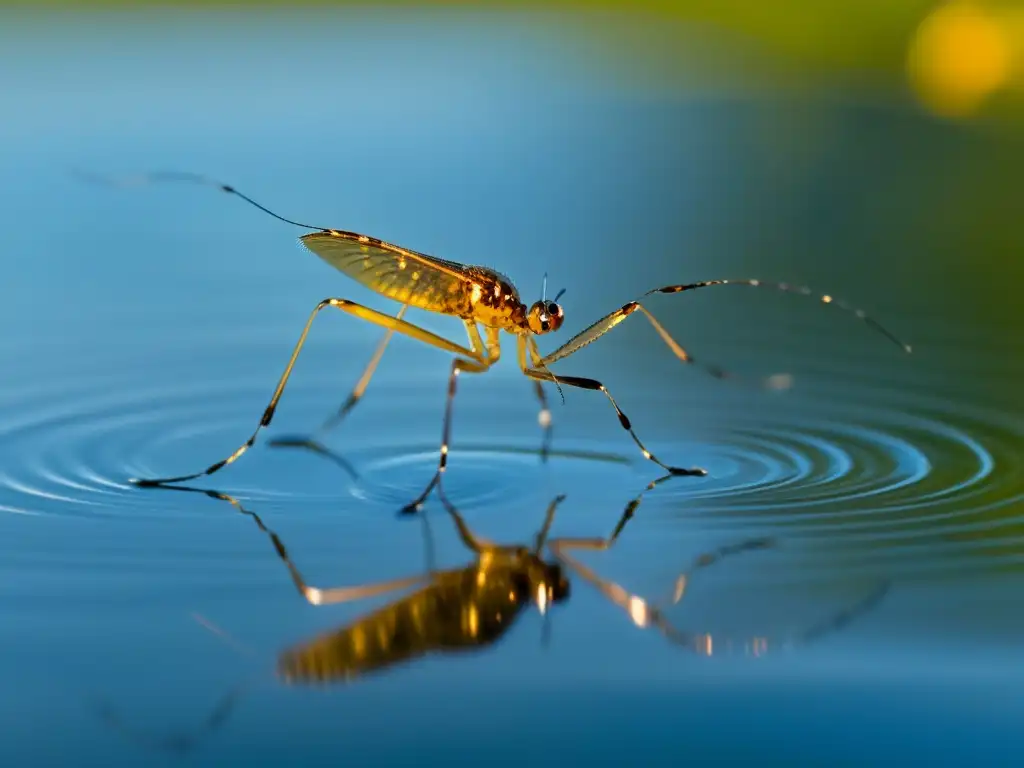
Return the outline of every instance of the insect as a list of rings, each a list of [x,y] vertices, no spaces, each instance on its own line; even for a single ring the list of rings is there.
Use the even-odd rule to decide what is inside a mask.
[[[696,362],[640,301],[654,294],[673,294],[713,286],[744,285],[812,295],[810,289],[756,280],[712,280],[658,287],[610,312],[548,354],[542,356],[535,338],[560,330],[565,318],[558,300],[563,292],[547,299],[545,276],[541,299],[527,306],[509,278],[487,267],[467,265],[429,255],[359,233],[304,224],[275,213],[228,184],[190,173],[162,172],[133,177],[130,182],[184,181],[211,186],[237,197],[278,220],[311,231],[299,238],[304,246],[332,266],[369,289],[402,305],[393,317],[344,298],[326,298],[319,302],[310,314],[270,400],[253,434],[231,454],[196,473],[164,478],[135,478],[131,482],[142,487],[178,483],[213,474],[236,461],[253,445],[260,431],[271,423],[294,366],[315,318],[325,309],[334,308],[387,330],[348,398],[325,427],[343,419],[361,399],[390,340],[397,332],[452,354],[437,468],[422,493],[402,510],[416,512],[441,481],[448,464],[453,402],[460,373],[483,374],[500,360],[502,333],[515,337],[518,367],[533,383],[540,404],[539,421],[544,431],[544,447],[550,443],[551,415],[542,384],[547,383],[601,392],[644,457],[672,475],[706,475],[705,469],[676,467],[665,463],[646,447],[634,430],[630,419],[603,383],[596,379],[552,373],[549,367],[599,339],[636,311],[645,317],[674,355],[688,365]],[[403,319],[409,306],[463,320],[469,346],[456,343]],[[872,318],[827,294],[819,300],[850,312],[909,353],[912,349]],[[714,375],[723,379],[730,374],[716,367],[700,365]]]
[[[230,495],[213,490],[171,485],[165,489],[197,493],[231,504],[239,513],[248,517],[267,535],[302,598],[314,606],[341,604],[405,589],[406,595],[346,624],[288,648],[278,655],[275,672],[281,683],[300,686],[349,684],[435,654],[466,654],[498,645],[528,608],[536,608],[543,618],[542,637],[547,643],[551,606],[567,601],[571,594],[570,572],[595,586],[603,596],[626,613],[635,627],[655,629],[673,645],[706,657],[730,645],[706,633],[686,632],[672,623],[661,606],[605,578],[577,560],[573,553],[583,550],[606,550],[614,545],[638,509],[646,493],[672,476],[667,474],[650,483],[626,505],[610,535],[596,538],[549,538],[556,511],[566,496],[558,496],[548,505],[542,525],[531,544],[499,545],[475,534],[442,490],[439,494],[461,540],[473,556],[469,564],[445,570],[435,570],[428,515],[423,516],[428,566],[426,573],[377,583],[336,587],[310,586],[294,563],[282,539],[256,514]],[[154,737],[138,733],[126,725],[108,705],[99,707],[105,721],[146,745],[180,753],[194,747],[198,738],[222,724],[246,686],[240,683],[223,696],[197,734]],[[773,539],[757,538],[727,545],[697,557],[675,581],[669,602],[679,604],[696,574],[730,557],[775,546]],[[787,647],[804,645],[841,628],[879,603],[890,587],[886,581],[864,598],[782,644]],[[754,636],[741,642],[744,652],[759,656],[769,651],[768,639]],[[202,618],[201,623],[238,649],[238,642]]]

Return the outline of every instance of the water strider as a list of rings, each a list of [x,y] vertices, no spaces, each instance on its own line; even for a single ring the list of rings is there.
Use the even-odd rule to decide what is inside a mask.
[[[133,483],[143,486],[167,485],[210,475],[239,459],[253,444],[261,429],[270,424],[315,317],[325,308],[334,308],[382,327],[387,331],[346,401],[325,427],[340,421],[361,399],[393,334],[398,332],[454,355],[451,365],[437,470],[423,491],[404,511],[416,511],[440,482],[447,467],[454,397],[459,373],[484,373],[500,359],[502,332],[516,337],[518,367],[534,384],[540,407],[539,421],[545,433],[544,448],[550,442],[551,418],[542,384],[546,382],[602,392],[614,409],[622,426],[630,435],[644,457],[673,475],[705,475],[704,469],[675,467],[661,461],[641,442],[628,418],[606,387],[598,379],[553,374],[549,367],[602,337],[634,312],[640,311],[679,360],[692,365],[695,361],[639,300],[632,300],[604,316],[547,355],[541,355],[535,338],[561,329],[565,315],[558,301],[561,291],[550,301],[546,295],[546,277],[541,299],[528,307],[509,278],[488,267],[467,265],[429,255],[359,233],[304,224],[275,213],[233,187],[195,174],[171,172],[146,174],[127,180],[138,184],[164,180],[187,181],[212,186],[240,198],[280,221],[313,231],[298,238],[303,245],[333,267],[386,298],[395,300],[402,306],[393,317],[344,298],[324,298],[312,311],[256,430],[237,450],[199,472],[174,477],[132,479]],[[469,346],[460,345],[403,319],[408,307],[460,318],[464,322]],[[717,285],[746,285],[811,295],[810,289],[761,281],[719,279],[650,289],[641,299],[656,293],[672,294]],[[861,310],[854,309],[830,295],[821,295],[819,300],[851,312],[909,353],[911,348]],[[715,367],[705,368],[717,377],[730,375]],[[769,387],[779,382],[768,379]]]

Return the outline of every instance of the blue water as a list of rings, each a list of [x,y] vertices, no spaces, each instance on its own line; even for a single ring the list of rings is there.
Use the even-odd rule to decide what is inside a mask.
[[[1024,232],[1012,197],[1024,157],[1013,136],[933,122],[894,94],[822,95],[633,90],[559,39],[552,19],[504,16],[165,14],[0,17],[3,206],[0,361],[0,675],[4,765],[129,765],[182,758],[191,764],[414,764],[430,759],[499,764],[774,761],[796,764],[1010,764],[1020,758],[1023,541],[1020,261]],[[909,357],[852,317],[807,298],[739,287],[652,298],[648,306],[694,356],[748,376],[788,373],[796,384],[787,392],[760,392],[680,365],[638,314],[554,370],[603,380],[652,451],[668,463],[707,468],[707,478],[676,478],[649,491],[613,549],[579,557],[634,597],[663,605],[673,627],[713,640],[698,653],[634,622],[574,573],[571,597],[544,618],[529,607],[498,643],[470,654],[430,656],[345,685],[288,688],[273,676],[277,654],[402,595],[314,608],[300,597],[263,531],[222,499],[132,487],[128,477],[195,472],[230,453],[256,426],[310,310],[327,295],[397,310],[300,248],[295,230],[213,190],[181,183],[117,188],[82,182],[73,169],[116,175],[155,169],[210,173],[291,218],[358,231],[510,275],[526,302],[565,286],[566,327],[540,345],[547,352],[598,317],[655,286],[727,276],[783,280],[848,299],[915,345]],[[268,447],[268,439],[310,434],[345,399],[382,332],[338,313],[318,319],[273,423],[240,461],[194,485],[232,495],[279,535],[308,582],[323,587],[386,581],[431,567],[456,568],[472,561],[435,496],[419,520],[396,514],[429,480],[436,464],[449,358],[404,337],[393,341],[361,404],[324,441],[336,457]],[[478,536],[529,545],[553,496],[567,494],[551,528],[554,537],[607,537],[629,501],[663,473],[642,458],[600,393],[551,389],[555,456],[541,464],[537,404],[507,342],[503,363],[485,375],[460,378],[446,491]],[[672,586],[702,553],[764,536],[775,544],[696,571],[676,605]],[[412,311],[408,319],[462,343],[459,321]],[[232,708],[207,731],[208,718],[238,685]]]

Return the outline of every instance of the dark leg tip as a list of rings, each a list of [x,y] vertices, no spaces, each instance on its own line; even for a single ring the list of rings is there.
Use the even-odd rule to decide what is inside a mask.
[[[130,478],[127,482],[138,487],[156,487],[162,484],[157,480],[134,478]]]
[[[671,467],[669,470],[670,474],[674,476],[707,476],[707,471],[702,468],[685,468]]]
[[[399,512],[399,516],[407,516],[419,513],[422,509],[423,503],[422,501],[414,501],[403,507]]]

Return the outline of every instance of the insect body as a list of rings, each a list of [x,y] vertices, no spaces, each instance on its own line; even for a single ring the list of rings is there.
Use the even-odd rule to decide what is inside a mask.
[[[234,462],[252,446],[260,430],[269,425],[314,319],[323,309],[333,308],[387,329],[385,335],[358,382],[333,421],[342,419],[361,398],[385,349],[395,331],[453,354],[437,469],[424,491],[403,511],[416,511],[439,484],[447,466],[454,395],[460,373],[484,373],[500,359],[502,332],[516,337],[518,367],[534,384],[541,407],[539,420],[545,431],[545,450],[550,440],[551,418],[542,384],[546,382],[602,392],[615,411],[620,423],[645,457],[673,475],[704,475],[704,469],[675,467],[661,461],[641,442],[628,418],[606,387],[597,379],[552,374],[550,366],[600,338],[632,314],[641,313],[679,360],[692,365],[695,359],[681,347],[639,300],[630,301],[601,318],[546,356],[540,353],[535,337],[559,330],[565,318],[562,307],[543,292],[540,300],[527,307],[510,279],[488,268],[461,264],[422,253],[358,233],[303,224],[276,214],[229,185],[186,173],[147,174],[136,181],[183,180],[210,185],[240,198],[281,221],[313,231],[299,238],[305,247],[343,273],[381,295],[403,305],[394,317],[343,298],[325,298],[313,309],[255,432],[229,456],[196,473],[170,478],[133,480],[137,485],[150,486],[185,481],[213,473]],[[465,326],[469,345],[460,345],[403,319],[408,306],[460,318]],[[755,280],[714,280],[660,287],[647,292],[641,299],[656,293],[670,294],[719,285],[762,286],[809,295],[809,289]],[[848,310],[909,352],[910,348],[860,310],[854,310],[827,294],[819,300]],[[730,375],[716,368],[707,368],[714,376],[723,377]]]

